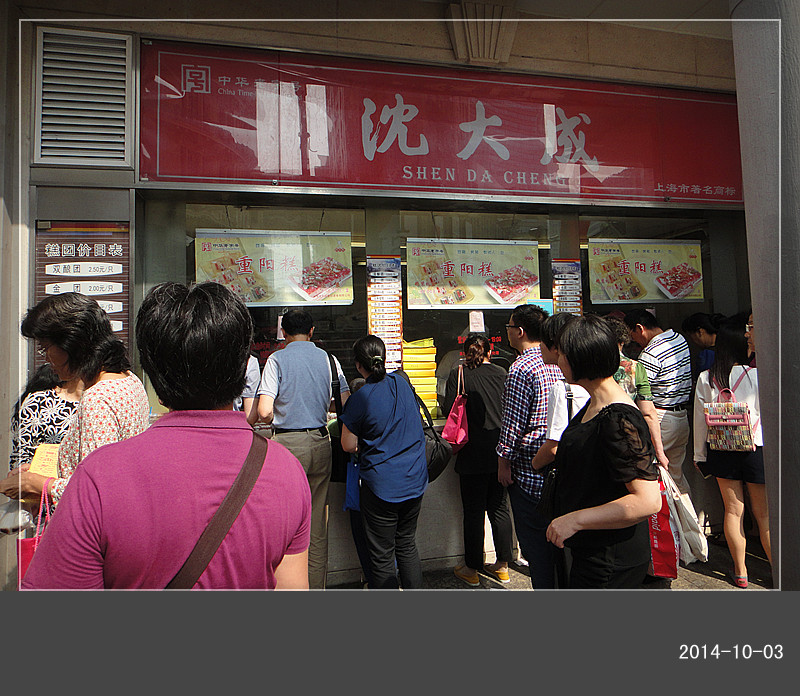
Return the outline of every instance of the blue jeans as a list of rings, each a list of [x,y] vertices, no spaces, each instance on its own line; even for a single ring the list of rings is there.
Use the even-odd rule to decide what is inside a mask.
[[[508,489],[514,520],[515,529],[521,553],[528,562],[532,586],[536,589],[555,589],[555,546],[546,540],[546,530],[550,523],[537,512],[538,501],[521,489],[518,484],[514,483]]]

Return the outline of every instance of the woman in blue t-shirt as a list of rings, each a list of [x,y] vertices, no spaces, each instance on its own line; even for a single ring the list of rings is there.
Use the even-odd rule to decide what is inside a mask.
[[[419,409],[411,387],[407,381],[395,373],[387,374],[385,368],[385,345],[379,337],[369,335],[358,340],[353,346],[356,368],[367,383],[347,399],[342,415],[341,443],[345,451],[359,453],[361,487],[360,502],[372,568],[372,582],[369,588],[394,589],[399,585],[394,561],[399,571],[399,583],[405,590],[422,588],[422,569],[415,538],[422,497],[428,482],[424,437]]]

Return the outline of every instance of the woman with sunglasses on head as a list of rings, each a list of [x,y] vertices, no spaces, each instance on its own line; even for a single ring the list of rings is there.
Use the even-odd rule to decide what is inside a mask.
[[[105,444],[128,438],[145,430],[149,423],[149,402],[142,383],[130,370],[131,366],[125,346],[114,334],[107,314],[95,300],[79,293],[68,292],[47,297],[27,312],[21,324],[22,335],[37,342],[39,354],[45,357],[61,381],[80,380],[84,390],[73,419],[60,445],[58,459],[58,477],[49,481],[47,491],[56,506],[78,463],[90,452]],[[13,470],[6,479],[0,482],[0,492],[12,498],[40,498],[47,477],[28,471],[29,464]]]

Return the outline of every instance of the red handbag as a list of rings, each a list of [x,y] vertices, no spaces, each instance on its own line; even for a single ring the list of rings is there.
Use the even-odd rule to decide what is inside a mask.
[[[467,397],[464,393],[463,376],[463,365],[459,365],[458,372],[458,392],[453,403],[442,431],[442,437],[451,444],[452,449],[454,453],[461,449],[468,441],[468,428],[466,408],[466,401]]]
[[[18,581],[18,588],[21,587],[22,581],[37,549],[43,533],[50,520],[50,501],[47,492],[50,481],[55,480],[49,477],[44,484],[41,496],[35,536],[31,538],[19,539],[17,541]],[[45,516],[45,524],[41,525],[43,513]]]

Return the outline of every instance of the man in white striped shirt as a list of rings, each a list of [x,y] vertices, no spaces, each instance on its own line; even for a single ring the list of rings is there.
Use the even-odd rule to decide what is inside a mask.
[[[664,451],[669,461],[668,470],[681,492],[686,494],[690,493],[689,485],[681,470],[686,456],[690,433],[688,410],[692,385],[689,347],[684,337],[671,329],[662,330],[653,314],[641,308],[627,313],[624,320],[630,331],[631,339],[644,349],[638,358],[644,367],[650,382],[654,405],[658,414]]]

